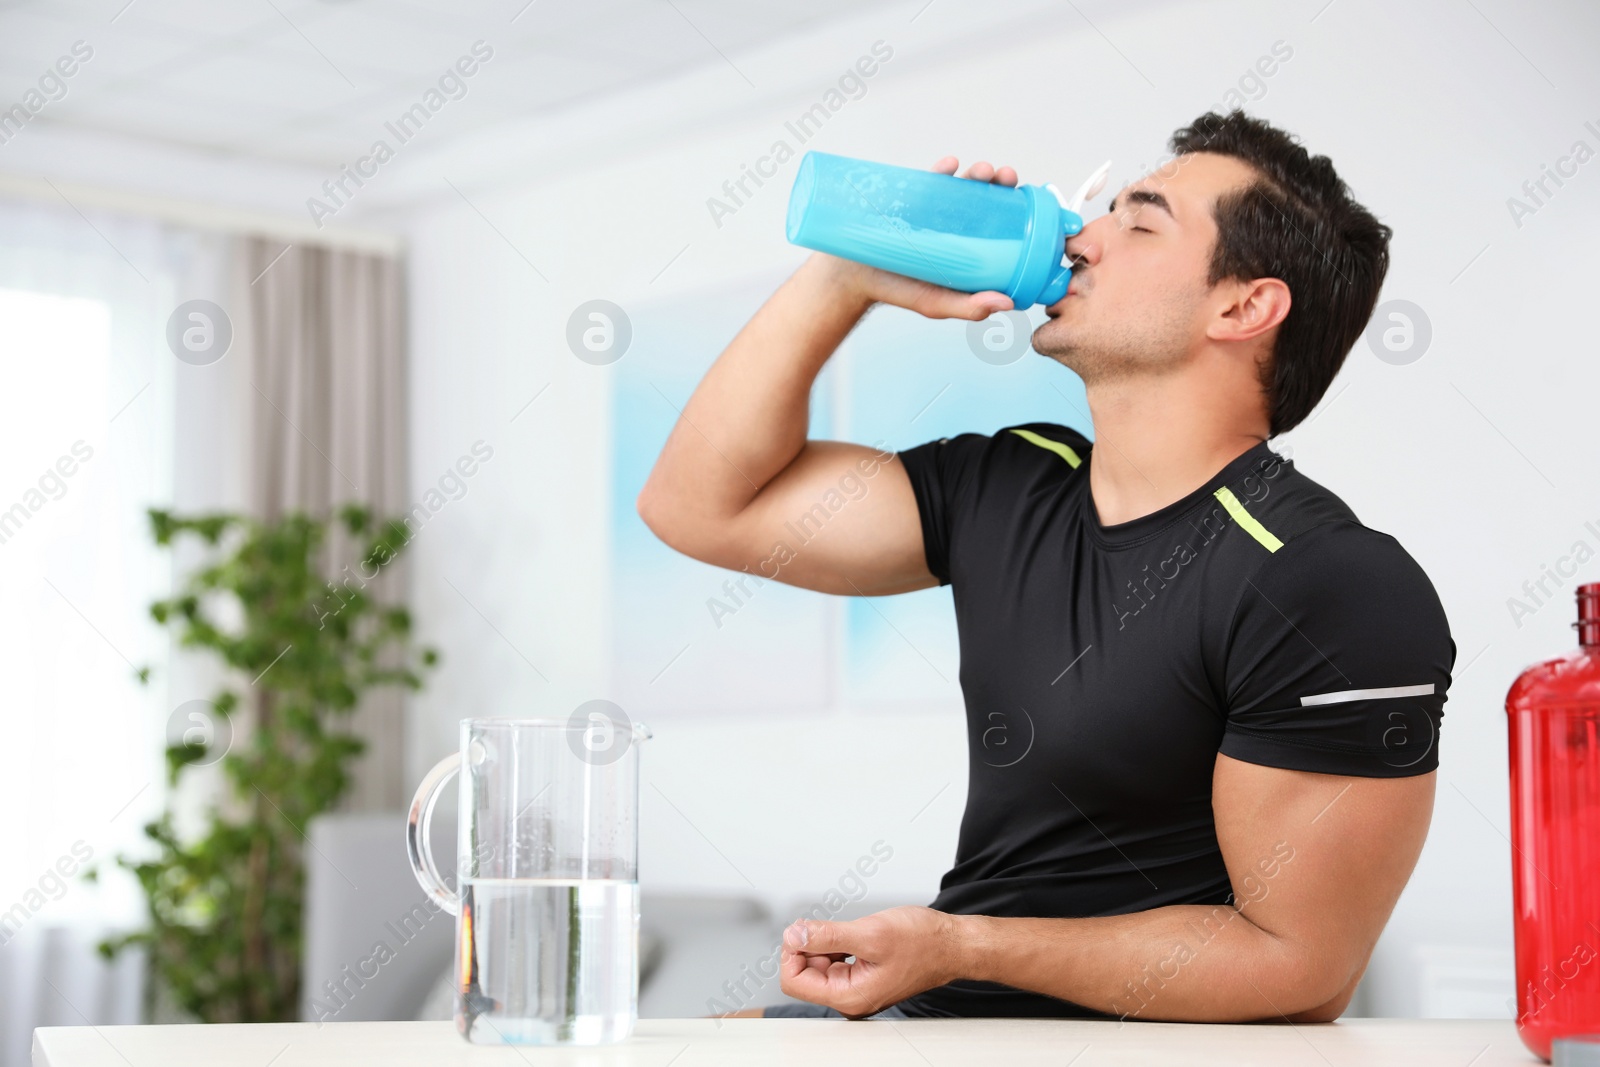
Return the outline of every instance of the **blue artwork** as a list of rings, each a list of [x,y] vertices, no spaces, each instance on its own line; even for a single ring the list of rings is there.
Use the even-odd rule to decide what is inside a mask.
[[[680,412],[713,361],[784,278],[771,276],[756,283],[629,309],[633,341],[625,356],[612,366],[611,658],[613,692],[630,714],[701,713],[959,710],[957,637],[949,587],[887,597],[836,597],[701,564],[663,545],[638,518],[634,502]],[[927,320],[902,309],[882,307],[871,312],[825,368],[812,393],[809,436],[897,450],[964,432],[992,433],[1004,426],[1031,421],[1063,422],[1092,437],[1082,383],[1071,371],[1027,348],[1025,336],[1043,315],[992,318],[983,324]]]

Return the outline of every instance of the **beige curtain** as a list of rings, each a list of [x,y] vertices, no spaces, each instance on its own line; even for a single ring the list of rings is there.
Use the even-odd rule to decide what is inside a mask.
[[[253,514],[269,520],[294,510],[323,515],[346,503],[361,503],[378,518],[402,514],[407,507],[402,265],[394,257],[347,250],[285,244],[252,237],[241,242],[241,283],[247,287],[245,323],[241,324],[250,371],[249,504]],[[392,810],[404,807],[402,693],[394,686],[371,691],[354,715],[354,730],[367,743],[344,808],[357,811]],[[404,556],[365,586],[368,593],[387,603],[403,603],[405,592]],[[338,535],[331,539],[328,560],[334,570],[349,564],[354,575],[361,550]]]

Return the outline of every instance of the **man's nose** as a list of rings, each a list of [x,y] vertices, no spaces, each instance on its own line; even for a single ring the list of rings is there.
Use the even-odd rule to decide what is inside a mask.
[[[1094,241],[1085,239],[1084,232],[1079,233],[1065,240],[1065,252],[1074,266],[1087,264],[1098,258],[1099,252],[1098,246]]]
[[[1075,266],[1097,263],[1103,252],[1103,247],[1099,238],[1102,233],[1112,232],[1118,226],[1114,217],[1108,213],[1087,221],[1082,229],[1066,239],[1065,250]]]

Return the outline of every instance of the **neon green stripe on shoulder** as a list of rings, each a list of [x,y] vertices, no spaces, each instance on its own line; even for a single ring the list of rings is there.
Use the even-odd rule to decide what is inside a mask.
[[[1065,444],[1050,439],[1029,430],[1012,428],[1011,432],[1034,444],[1060,455],[1074,469],[1079,467],[1082,461],[1081,457],[1071,448]]]
[[[1214,495],[1239,525],[1270,552],[1275,552],[1283,547],[1283,542],[1269,531],[1254,517],[1247,511],[1231,490],[1225,486],[1216,490]]]

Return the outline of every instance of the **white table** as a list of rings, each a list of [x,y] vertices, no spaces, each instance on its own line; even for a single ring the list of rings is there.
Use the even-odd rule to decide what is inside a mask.
[[[1494,1067],[1540,1063],[1522,1045],[1510,1021],[1355,1019],[1320,1025],[1219,1025],[1140,1022],[964,1019],[954,1020],[859,1021],[795,1019],[749,1020],[678,1019],[640,1021],[631,1039],[618,1045],[580,1049],[468,1046],[448,1022],[160,1026],[49,1027],[34,1031],[33,1067],[357,1067],[370,1064],[385,1067],[543,1067],[695,1067],[709,1065],[793,1064],[799,1067],[868,1064],[878,1067],[958,1067],[989,1063],[1015,1067],[1095,1067],[1115,1064],[1236,1065],[1254,1063],[1326,1067]]]

